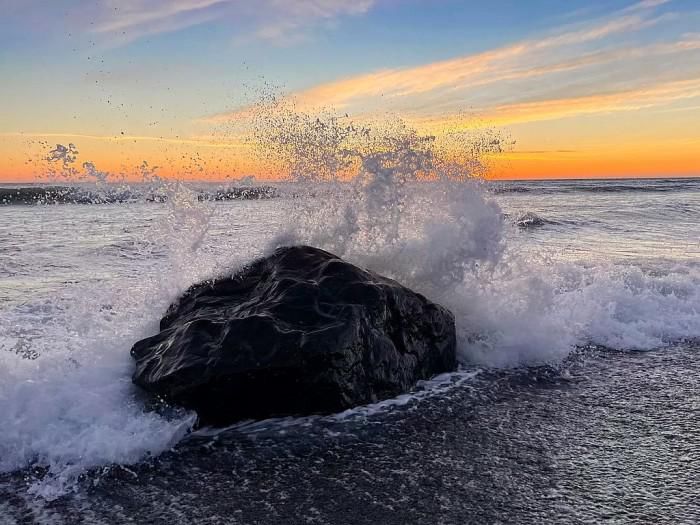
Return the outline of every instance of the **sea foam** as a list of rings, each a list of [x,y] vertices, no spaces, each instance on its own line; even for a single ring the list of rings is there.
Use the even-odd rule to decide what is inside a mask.
[[[257,146],[291,175],[280,187],[280,199],[266,202],[264,234],[250,240],[256,247],[226,253],[226,263],[211,254],[218,247],[208,234],[211,222],[227,205],[203,200],[184,183],[149,180],[166,199],[153,207],[157,215],[135,219],[129,255],[121,264],[138,265],[131,278],[107,280],[98,284],[66,284],[57,294],[0,305],[0,472],[36,467],[43,473],[30,482],[30,491],[50,499],[74,489],[81,474],[94,467],[139,462],[170,448],[190,430],[194,415],[184,412],[165,414],[151,412],[131,382],[130,346],[140,338],[153,333],[167,306],[187,286],[206,277],[233,271],[245,262],[244,253],[261,253],[284,243],[310,243],[397,280],[451,309],[456,318],[460,359],[464,365],[511,367],[560,362],[579,346],[594,344],[622,350],[649,350],[700,336],[700,266],[690,262],[664,262],[660,267],[610,261],[566,262],[549,257],[546,245],[533,247],[525,232],[509,222],[482,175],[484,155],[496,154],[503,147],[496,133],[451,137],[449,145],[434,137],[423,136],[399,121],[367,127],[330,115],[305,115],[264,103],[254,112]],[[242,217],[224,233],[231,237],[264,221],[259,214]],[[59,160],[73,174],[78,148],[62,148]],[[109,182],[101,173],[95,191]],[[46,220],[51,220],[53,208],[44,206]],[[81,221],[75,221],[75,235],[80,236]],[[104,205],[128,208],[135,203]]]

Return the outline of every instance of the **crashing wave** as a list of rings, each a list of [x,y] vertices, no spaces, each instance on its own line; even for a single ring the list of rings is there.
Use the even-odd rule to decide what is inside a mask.
[[[533,212],[528,211],[528,212],[523,213],[516,218],[514,222],[518,227],[526,229],[531,228],[544,226],[550,222],[542,218]]]
[[[282,199],[273,206],[256,208],[262,215],[235,217],[235,226],[256,231],[254,250],[274,236],[268,247],[297,242],[313,244],[397,280],[446,307],[455,314],[462,363],[502,367],[560,362],[578,347],[589,344],[627,350],[645,350],[700,336],[700,265],[673,263],[662,271],[601,261],[584,265],[575,261],[553,262],[545,246],[528,244],[532,236],[517,235],[482,179],[481,155],[500,149],[493,136],[455,136],[447,146],[440,138],[425,136],[399,122],[362,127],[344,118],[301,114],[261,104],[256,115],[256,135],[262,151],[287,168],[294,199]],[[229,267],[222,269],[211,245],[236,235],[229,216],[222,216],[225,234],[207,239],[213,216],[223,209],[184,183],[154,183],[147,190],[165,196],[164,213],[137,220],[133,240],[107,246],[135,276],[132,280],[92,282],[66,287],[58,294],[2,308],[0,328],[0,472],[35,466],[48,474],[30,490],[51,499],[72,489],[85,470],[114,463],[131,464],[166,450],[186,434],[193,420],[187,414],[163,415],[148,411],[128,380],[132,368],[127,351],[134,341],[157,330],[157,321],[175,296],[209,272],[231,271],[246,252],[242,245],[226,245]],[[72,162],[77,154],[69,148],[56,152],[60,162]],[[145,260],[153,263],[145,268],[130,263]]]

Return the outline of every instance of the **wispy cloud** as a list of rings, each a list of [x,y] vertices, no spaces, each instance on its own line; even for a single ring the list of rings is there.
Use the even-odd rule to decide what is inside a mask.
[[[307,37],[310,31],[322,25],[326,25],[346,16],[362,15],[371,9],[376,0],[357,0],[350,2],[343,0],[259,0],[252,2],[245,0],[104,0],[97,15],[98,20],[94,27],[94,32],[110,39],[113,44],[124,44],[152,35],[175,31],[214,20],[227,24],[230,28],[234,39],[239,42],[254,40],[263,40],[278,44],[287,44]]]
[[[507,125],[528,122],[534,122],[586,115],[636,110],[667,105],[677,101],[700,97],[700,78],[652,84],[640,88],[578,97],[570,97],[542,100],[531,102],[504,104],[485,109],[479,113],[484,122],[490,125]],[[473,126],[474,122],[471,117],[453,114],[447,114],[411,119],[417,124],[432,131],[460,129]]]
[[[105,20],[96,26],[95,31],[105,33],[131,29],[146,26],[154,22],[159,22],[166,19],[172,19],[181,16],[189,17],[195,12],[205,10],[218,4],[222,4],[226,0],[178,0],[166,2],[150,2],[134,0],[117,2],[110,0],[106,4],[107,14]]]
[[[305,1],[283,0],[271,0],[268,16],[261,20],[257,29],[249,35],[244,35],[242,39],[255,38],[266,40],[279,44],[284,44],[306,38],[306,29],[321,23],[329,23],[342,16],[358,15],[366,13],[374,4],[376,0],[357,0],[353,1],[339,0],[309,0]]]
[[[538,38],[532,38],[480,53],[408,68],[387,69],[326,83],[292,94],[297,108],[304,110],[331,108],[350,112],[360,119],[380,112],[395,111],[421,128],[435,132],[485,125],[507,125],[526,122],[538,122],[584,115],[628,111],[667,105],[679,100],[691,99],[700,96],[700,33],[679,31],[675,40],[668,39],[669,32],[646,33],[644,46],[632,36],[654,26],[678,21],[675,13],[661,13],[656,9],[667,1],[654,0],[639,3],[600,19],[562,27]],[[238,110],[209,117],[204,121],[217,124],[233,120],[245,121],[251,109],[244,107]]]
[[[366,111],[373,105],[388,109],[416,111],[422,108],[436,109],[451,103],[463,104],[465,100],[474,100],[488,95],[487,86],[526,80],[533,81],[556,73],[581,71],[589,68],[691,51],[700,50],[700,38],[688,33],[680,40],[668,42],[657,42],[643,46],[620,44],[617,37],[641,31],[662,23],[672,21],[676,15],[669,13],[659,14],[654,8],[666,2],[660,0],[640,2],[605,18],[560,28],[536,39],[530,39],[480,53],[408,68],[386,69],[322,84],[294,94],[297,105],[302,108],[332,107],[338,109]],[[243,117],[244,110],[212,116],[209,121],[218,122]],[[610,39],[614,43],[606,46]]]
[[[660,6],[671,2],[671,0],[642,0],[632,5],[625,9],[625,11],[633,11],[643,9],[648,9]]]

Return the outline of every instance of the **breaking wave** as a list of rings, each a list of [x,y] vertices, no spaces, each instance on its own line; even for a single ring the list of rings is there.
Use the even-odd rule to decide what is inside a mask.
[[[498,134],[449,136],[447,145],[435,137],[423,136],[400,123],[369,129],[332,117],[286,112],[261,106],[257,133],[265,147],[287,161],[288,172],[296,183],[324,189],[324,199],[303,199],[296,203],[295,216],[276,239],[276,245],[304,242],[321,247],[399,281],[450,308],[455,313],[461,362],[493,366],[515,366],[559,362],[578,346],[593,344],[626,350],[648,350],[700,335],[700,267],[689,264],[653,269],[601,261],[591,264],[552,262],[546,246],[539,250],[523,249],[526,241],[517,237],[481,176],[485,170],[484,156],[502,151]],[[547,221],[531,213],[517,219],[517,226],[541,225]]]
[[[522,228],[530,228],[544,226],[551,223],[555,225],[555,222],[547,220],[539,216],[533,212],[526,212],[517,216],[515,220],[516,225]]]
[[[129,279],[90,278],[104,260],[91,267],[79,252],[72,263],[83,272],[85,282],[73,286],[64,281],[38,299],[0,302],[0,473],[31,467],[44,471],[36,479],[29,475],[30,491],[50,499],[73,489],[82,472],[99,466],[139,462],[168,449],[191,429],[192,414],[150,412],[131,383],[130,345],[157,329],[157,321],[172,300],[191,283],[213,275],[233,271],[252,256],[292,242],[312,244],[395,279],[451,309],[456,317],[460,361],[465,365],[507,367],[560,362],[577,347],[592,344],[625,350],[649,350],[700,336],[700,266],[691,262],[667,261],[659,265],[623,264],[604,260],[582,263],[551,258],[546,245],[533,246],[531,238],[504,216],[491,185],[483,180],[488,158],[504,149],[498,133],[456,134],[440,137],[424,136],[400,121],[361,125],[331,114],[311,115],[296,112],[275,100],[266,100],[254,108],[254,136],[261,159],[269,163],[271,171],[288,173],[283,192],[264,189],[261,195],[282,197],[256,208],[230,188],[207,193],[182,182],[145,177],[144,186],[116,188],[89,162],[82,167],[96,181],[86,189],[89,202],[117,204],[118,213],[96,227],[129,226],[135,230],[105,244],[99,254],[119,260],[110,270]],[[7,235],[1,239],[14,276],[24,280],[35,276],[34,260],[18,264],[23,249]],[[77,149],[71,145],[53,149],[49,161],[59,168],[61,183],[76,173]],[[19,193],[21,203],[46,202],[47,187]],[[223,233],[212,238],[210,225],[233,204],[241,215],[221,217]],[[136,204],[151,200],[163,205],[144,207],[157,215],[144,217]],[[248,233],[246,246],[232,242],[242,231]],[[58,257],[47,268],[67,263]],[[44,209],[56,214],[69,206]],[[75,225],[75,236],[88,235]],[[230,197],[241,203],[220,203]]]

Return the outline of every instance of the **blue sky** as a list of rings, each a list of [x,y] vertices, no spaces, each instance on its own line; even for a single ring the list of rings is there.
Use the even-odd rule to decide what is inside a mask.
[[[2,0],[5,15],[0,20],[0,107],[4,116],[0,133],[38,136],[47,134],[154,137],[195,139],[208,134],[207,123],[236,114],[265,81],[308,102],[311,98],[358,116],[389,110],[423,125],[459,121],[463,112],[473,112],[517,132],[517,139],[529,149],[547,149],[547,125],[557,137],[549,147],[573,150],[596,143],[591,133],[581,137],[580,130],[600,126],[613,129],[618,121],[588,122],[611,113],[628,122],[632,135],[641,122],[661,121],[659,141],[695,144],[696,135],[687,116],[697,117],[696,80],[700,80],[700,4],[695,0],[508,1],[406,0],[255,0],[92,0]],[[560,110],[567,99],[583,110],[578,113]],[[525,105],[548,100],[553,103],[541,110]],[[609,98],[616,93],[621,100],[629,93],[633,106]],[[570,139],[568,145],[559,140],[563,128]],[[643,136],[638,142],[647,144],[654,136]],[[692,155],[684,163],[693,172]],[[432,83],[435,74],[442,75],[440,82]],[[663,108],[673,111],[653,116]],[[506,108],[515,117],[505,118]],[[433,87],[422,90],[417,83]]]

